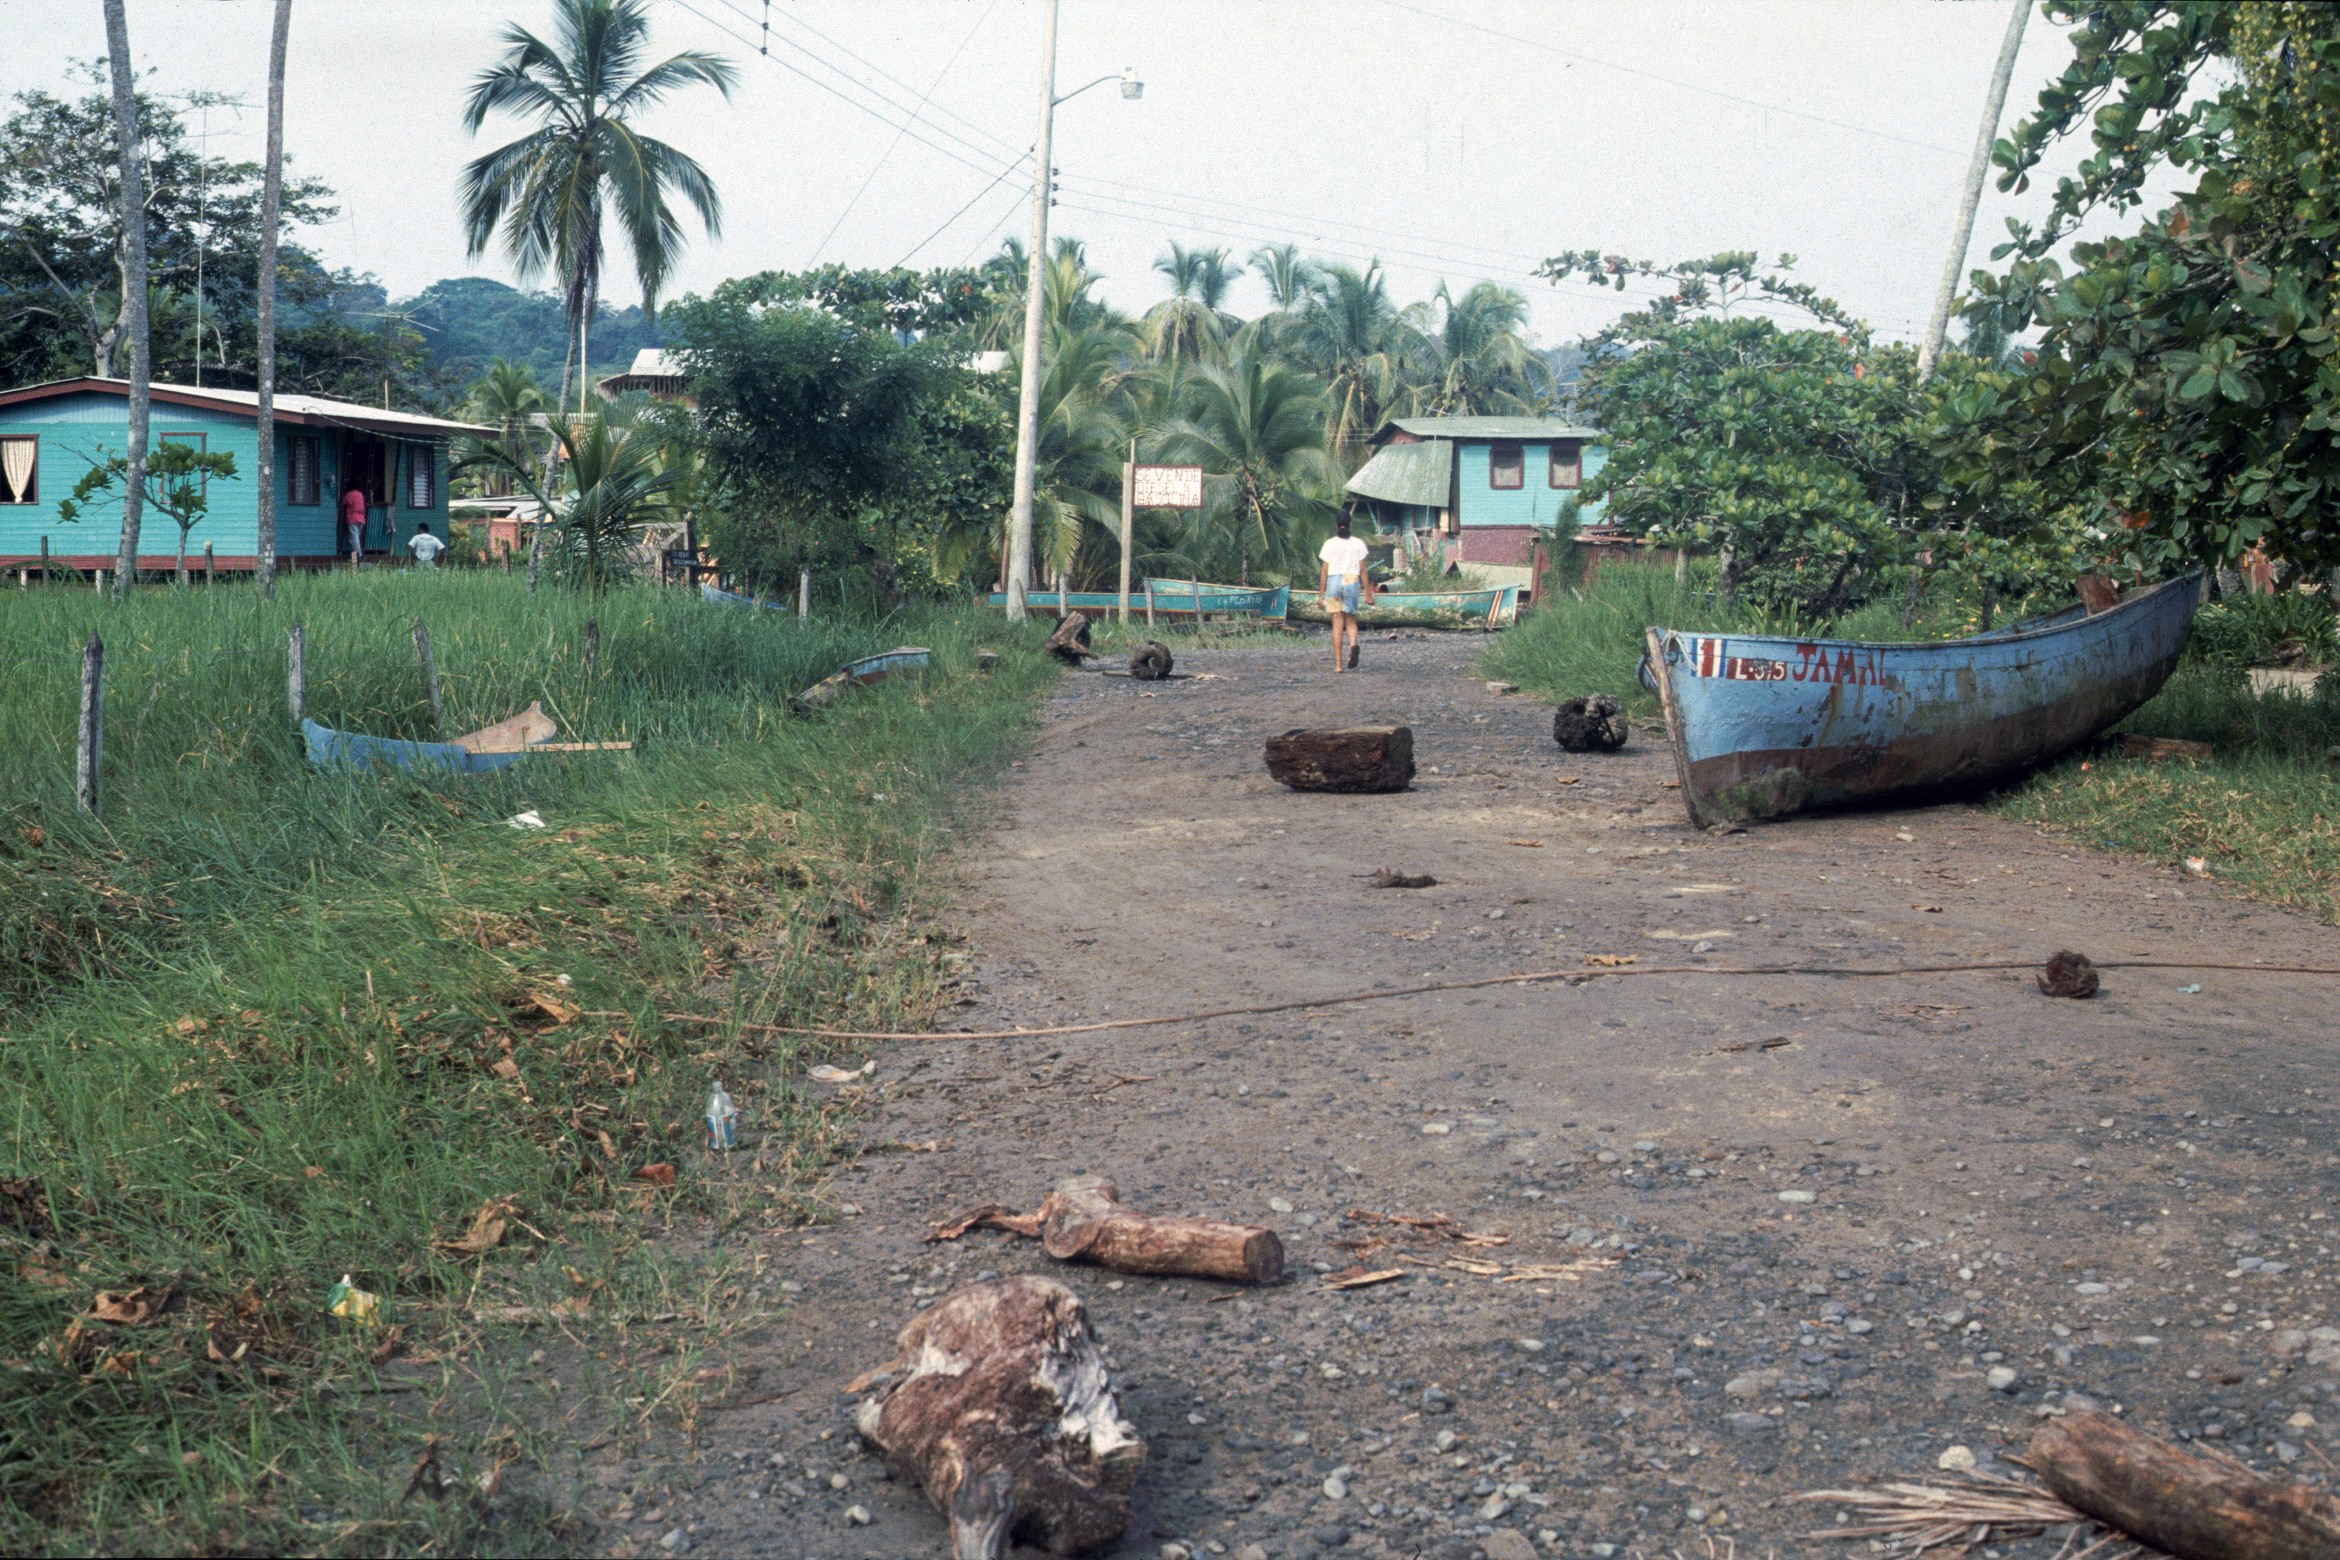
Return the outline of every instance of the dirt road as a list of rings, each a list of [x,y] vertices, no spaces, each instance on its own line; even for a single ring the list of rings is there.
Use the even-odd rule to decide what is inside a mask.
[[[924,1246],[927,1225],[977,1200],[1032,1206],[1064,1174],[1109,1173],[1133,1205],[1275,1224],[1295,1273],[1260,1293],[1055,1267],[1088,1300],[1150,1454],[1124,1554],[1548,1556],[1855,1553],[1800,1537],[1838,1513],[1791,1502],[1799,1490],[1926,1474],[1955,1446],[1987,1469],[2076,1392],[2266,1466],[2312,1471],[2340,1423],[2335,1275],[2334,981],[2144,971],[2110,974],[2094,1002],[2050,1002],[2019,973],[1882,979],[1667,977],[1498,990],[1053,1041],[912,1043],[880,1050],[869,1143],[939,1142],[940,1152],[871,1153],[823,1193],[840,1218],[773,1249],[787,1310],[751,1347],[766,1402],[709,1417],[704,1459],[642,1477],[615,1537],[636,1547],[793,1557],[938,1556],[946,1541],[921,1499],[857,1452],[838,1385],[877,1361],[918,1304],[980,1274],[1053,1269],[1036,1245],[990,1233]],[[1722,837],[1689,830],[1659,741],[1598,758],[1558,752],[1546,708],[1473,681],[1466,638],[1369,642],[1360,674],[1334,680],[1321,647],[1185,655],[1203,679],[1154,687],[1086,674],[1064,681],[995,833],[970,855],[961,923],[978,953],[963,1027],[1055,1024],[1570,965],[1607,953],[1654,963],[1928,963],[2049,953],[2340,963],[2340,935],[2154,866],[2073,849],[1963,805],[1813,819]],[[1283,792],[1261,770],[1262,738],[1289,725],[1407,721],[1425,772],[1409,794],[1355,799]],[[1448,1213],[1507,1244],[1341,1246],[1391,1234],[1348,1212]],[[1318,1274],[1363,1262],[1407,1276],[1366,1290],[1327,1292]],[[1364,876],[1384,864],[1437,876],[1433,889],[1370,892]]]

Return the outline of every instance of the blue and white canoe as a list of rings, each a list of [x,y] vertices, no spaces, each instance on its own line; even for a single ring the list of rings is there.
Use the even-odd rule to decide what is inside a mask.
[[[1412,615],[1454,615],[1469,620],[1482,620],[1490,627],[1515,621],[1521,587],[1515,584],[1476,590],[1417,592],[1376,591],[1374,606],[1366,615],[1385,608],[1394,613]]]
[[[2093,615],[2082,606],[2002,631],[1950,642],[1872,643],[1648,629],[1642,679],[1660,698],[1683,796],[1694,826],[1747,822],[1903,794],[1982,786],[2057,757],[2096,735],[2152,698],[2176,667],[2201,598],[2202,578],[2197,573],[2144,589]]]
[[[498,752],[474,752],[459,742],[437,742],[376,737],[326,728],[314,720],[303,718],[301,729],[309,761],[320,770],[351,772],[401,771],[442,771],[455,774],[481,774],[504,770],[526,754],[526,749]]]
[[[807,689],[790,702],[802,714],[832,706],[842,694],[852,688],[873,686],[901,677],[920,677],[929,669],[931,654],[926,647],[903,646],[850,661],[836,673]]]
[[[742,607],[756,607],[793,614],[794,608],[792,603],[776,601],[762,601],[753,597],[721,589],[710,583],[703,581],[698,586],[703,601],[712,604]]]

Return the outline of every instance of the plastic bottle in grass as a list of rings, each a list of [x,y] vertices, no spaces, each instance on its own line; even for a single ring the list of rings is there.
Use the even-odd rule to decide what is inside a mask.
[[[713,1086],[706,1108],[706,1119],[709,1132],[711,1150],[728,1151],[736,1145],[736,1122],[739,1112],[735,1103],[719,1080]]]

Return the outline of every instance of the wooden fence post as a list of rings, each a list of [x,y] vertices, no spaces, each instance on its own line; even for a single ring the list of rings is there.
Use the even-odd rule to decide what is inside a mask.
[[[94,629],[85,644],[82,666],[81,707],[76,774],[76,795],[81,809],[95,817],[102,816],[103,643]]]
[[[49,537],[44,534],[41,538],[41,569],[44,586],[51,582],[51,553]]]
[[[434,736],[444,736],[444,719],[440,688],[428,630],[422,618],[418,614],[413,623],[412,636],[424,681],[433,724]]]
[[[588,620],[583,633],[583,662],[585,674],[589,677],[595,672],[601,635],[597,617]]]
[[[204,569],[204,577],[207,588],[215,584],[215,571],[214,542],[207,540],[203,546]]]
[[[97,566],[94,571],[93,588],[102,594],[105,589],[106,569],[102,566]]]
[[[1145,585],[1144,592],[1147,625],[1150,630],[1155,627],[1155,610],[1154,593],[1150,579]]]
[[[297,729],[305,714],[305,646],[303,625],[297,619],[289,628],[286,666],[288,707],[291,718]]]
[[[800,569],[797,615],[800,620],[809,619],[810,593],[811,589],[809,569]]]

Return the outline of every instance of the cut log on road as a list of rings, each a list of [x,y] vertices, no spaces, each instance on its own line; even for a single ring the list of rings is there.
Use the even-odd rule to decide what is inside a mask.
[[[1410,726],[1331,729],[1293,729],[1267,740],[1264,763],[1273,777],[1292,789],[1354,793],[1406,791],[1415,772]]]
[[[1102,1177],[1082,1176],[1061,1181],[1033,1214],[1017,1214],[996,1203],[973,1208],[929,1233],[928,1241],[954,1239],[974,1228],[996,1228],[1043,1241],[1044,1248],[1059,1261],[1083,1261],[1128,1273],[1206,1278],[1235,1282],[1274,1283],[1283,1275],[1283,1250],[1278,1236],[1268,1228],[1199,1218],[1154,1216],[1120,1205],[1114,1183]]]
[[[1054,1280],[1028,1275],[961,1287],[904,1327],[890,1373],[857,1408],[857,1429],[898,1474],[917,1481],[951,1525],[954,1560],[1004,1560],[1011,1538],[1060,1554],[1076,1554],[1118,1539],[1133,1520],[1128,1493],[1146,1454],[1144,1444],[1120,1415],[1108,1371],[1078,1296]]]
[[[2134,1429],[2109,1415],[2087,1411],[2050,1422],[2034,1435],[2026,1460],[2052,1492],[2077,1510],[2182,1560],[2330,1560],[2340,1553],[2340,1500],[2304,1485],[2267,1478],[2236,1463],[2194,1455]]]
[[[2215,756],[2211,744],[2190,740],[2148,736],[2135,733],[2124,733],[2122,739],[2124,753],[2130,757],[2159,761],[2177,760],[2206,761]]]
[[[1062,619],[1043,647],[1048,652],[1077,666],[1083,658],[1095,653],[1089,648],[1091,635],[1090,619],[1083,613],[1075,610]]]
[[[2085,955],[2073,950],[2061,950],[2050,956],[2037,976],[2039,990],[2052,997],[2083,1000],[2093,997],[2099,989],[2100,978],[2091,960]]]
[[[1139,680],[1162,680],[1170,676],[1174,663],[1170,649],[1159,642],[1147,641],[1132,654],[1129,665],[1130,676]]]
[[[1613,751],[1622,748],[1627,740],[1628,728],[1617,700],[1606,694],[1568,700],[1559,707],[1554,720],[1554,739],[1563,749],[1573,752]]]

